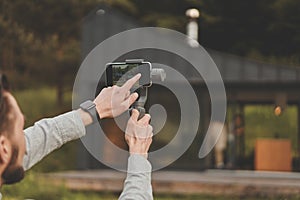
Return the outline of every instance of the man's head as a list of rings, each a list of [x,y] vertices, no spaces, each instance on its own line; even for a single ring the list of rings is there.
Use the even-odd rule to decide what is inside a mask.
[[[9,91],[7,80],[5,76],[0,74],[0,181],[1,185],[4,184],[11,184],[19,181],[23,179],[24,175],[24,170],[22,166],[24,154],[25,154],[25,139],[23,131],[24,123],[24,117],[15,99]]]

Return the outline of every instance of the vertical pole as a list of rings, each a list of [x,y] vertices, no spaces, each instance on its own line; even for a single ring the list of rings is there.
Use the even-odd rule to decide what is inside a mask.
[[[300,130],[299,132],[300,124],[300,101],[297,105],[297,138],[298,136],[297,141],[298,141],[297,144],[297,153],[296,157],[297,163],[296,161],[296,165],[297,166],[292,166],[293,169],[295,167],[295,170],[298,170],[296,171],[300,170],[300,166],[299,165],[300,159],[299,155],[300,157]]]
[[[248,164],[244,162],[246,162],[245,153],[246,140],[245,131],[245,112],[244,108],[245,106],[244,104],[240,104],[240,108],[243,121],[243,129],[242,138],[241,142],[242,142],[241,148],[242,146],[241,156],[242,161],[241,165],[242,163],[242,168],[243,168]]]
[[[201,130],[202,142],[199,147],[200,148],[203,142],[208,128],[210,123],[211,112],[211,108],[210,97],[207,91],[203,91],[203,94],[201,94],[202,98],[201,99],[201,107],[200,114],[202,121],[201,126],[202,126]],[[204,164],[204,168],[210,168],[214,165],[212,165],[212,161],[213,151],[212,151],[203,159],[202,159]]]

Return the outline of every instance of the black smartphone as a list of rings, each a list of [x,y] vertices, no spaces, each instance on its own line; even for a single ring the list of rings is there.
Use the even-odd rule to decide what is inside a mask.
[[[147,62],[143,61],[136,59],[138,60],[126,60],[126,62],[120,62],[110,63],[106,64],[106,85],[109,86],[115,85],[120,86],[122,86],[125,82],[139,73],[141,74],[141,78],[139,80],[133,87],[134,88],[138,88],[142,86],[149,87],[150,87],[152,83],[151,78],[151,71],[152,67],[150,62]]]

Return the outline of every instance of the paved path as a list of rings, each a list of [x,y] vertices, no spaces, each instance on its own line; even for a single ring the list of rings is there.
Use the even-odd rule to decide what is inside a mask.
[[[162,171],[154,172],[152,178],[153,191],[156,193],[189,194],[204,194],[253,195],[266,195],[270,196],[280,194],[300,194],[300,173],[274,172],[242,171],[220,170],[208,170],[201,172],[171,171]],[[78,190],[87,190],[121,192],[126,174],[124,173],[111,170],[96,170],[94,171],[73,171],[60,173],[48,174],[47,176],[58,182],[64,181],[64,182],[68,188]]]

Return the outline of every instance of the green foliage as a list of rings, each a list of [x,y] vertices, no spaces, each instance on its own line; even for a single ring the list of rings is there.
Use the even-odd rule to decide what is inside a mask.
[[[113,7],[119,9],[132,15],[134,15],[138,13],[138,9],[135,3],[131,0],[100,0],[99,3],[105,4],[111,7]]]
[[[56,199],[65,200],[75,200],[92,199],[90,200],[116,199],[117,197],[116,195],[107,193],[83,192],[73,192],[67,189],[62,185],[55,185],[41,174],[33,173],[28,173],[23,181],[17,184],[9,186],[3,186],[1,191],[3,198],[8,200],[31,199],[52,200]]]
[[[299,55],[300,51],[299,46],[299,28],[300,6],[298,0],[260,0],[248,1],[230,0],[224,1],[212,0],[204,1],[186,0],[189,2],[198,7],[203,14],[201,16],[201,36],[202,41],[201,42],[204,46],[241,55],[245,55],[249,52],[254,50],[260,52],[265,56],[275,55],[281,57],[293,57],[297,56],[297,63],[300,64]]]
[[[146,15],[142,18],[143,22],[149,25],[154,25],[160,27],[166,27],[171,29],[180,30],[184,30],[184,27],[182,27],[182,24],[186,24],[187,21],[185,16],[179,16],[175,18],[173,17],[175,16],[170,16],[169,14],[151,13],[153,14]]]
[[[67,190],[61,186],[54,187],[53,184],[52,184],[45,180],[40,179],[39,175],[30,173],[26,175],[25,181],[11,186],[3,186],[2,190],[1,191],[2,194],[5,199],[24,199],[28,198],[33,199],[45,199],[43,200],[52,199],[54,197],[57,199],[61,199],[67,194]]]
[[[66,95],[65,101],[63,105],[58,107],[55,103],[56,97],[56,92],[54,88],[36,88],[34,89],[21,90],[19,91],[13,92],[25,116],[26,120],[26,127],[33,124],[36,121],[43,118],[48,117],[52,117],[59,114],[71,109],[71,92],[68,92]]]
[[[25,84],[36,85],[49,85],[57,87],[57,102],[62,104],[64,91],[66,85],[72,85],[76,71],[80,63],[80,46],[79,42],[80,38],[81,19],[99,2],[90,0],[88,1],[70,0],[58,1],[47,0],[41,1],[26,1],[18,0],[14,1],[2,0],[0,4],[0,29],[1,37],[0,42],[1,46],[0,53],[2,59],[0,65],[1,69],[12,76],[17,78],[23,76],[17,82],[16,87],[23,89]]]
[[[196,0],[163,0],[159,1],[139,0],[67,0],[59,1],[45,0],[41,1],[3,0],[0,4],[0,44],[2,48],[0,48],[0,68],[15,78],[15,86],[22,89],[35,85],[55,85],[58,91],[57,100],[61,101],[66,86],[71,86],[80,63],[80,36],[82,19],[99,4],[104,4],[124,12],[138,19],[147,26],[159,26],[174,29],[184,33],[187,21],[185,14],[186,9],[193,7],[198,8],[202,14],[199,19],[200,27],[200,43],[205,47],[232,53],[266,60],[274,63],[279,62],[285,64],[300,65],[300,36],[299,32],[300,6],[298,0],[257,0],[251,1],[229,0],[225,1],[215,0],[200,1]]]
[[[100,192],[96,192],[86,191],[88,192],[71,191],[67,189],[62,185],[55,185],[41,174],[33,173],[29,173],[22,182],[14,185],[8,186],[3,186],[1,192],[4,199],[9,200],[29,199],[44,200],[83,200],[87,199],[92,200],[113,200],[117,199],[119,195],[114,193]],[[295,200],[299,198],[299,196],[294,196],[290,195],[286,197],[285,196],[281,196],[269,198],[264,196],[265,197],[253,197],[235,196],[213,195],[174,195],[170,194],[166,195],[160,195],[154,194],[154,199],[161,200],[220,200],[271,200],[279,200],[284,199]]]

